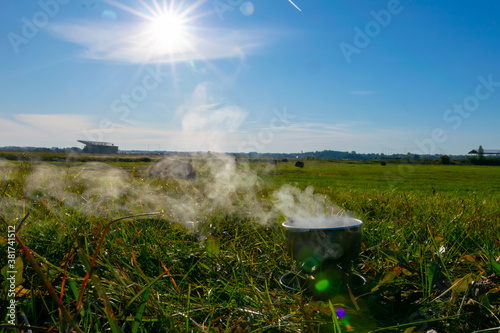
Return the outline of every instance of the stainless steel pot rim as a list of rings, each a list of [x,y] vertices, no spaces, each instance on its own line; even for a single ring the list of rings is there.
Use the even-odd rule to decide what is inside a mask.
[[[296,273],[288,272],[281,277],[279,281],[282,286],[289,290],[294,292],[298,292],[302,289],[307,287],[307,277],[300,273]],[[352,290],[356,290],[361,288],[365,286],[367,282],[366,278],[359,274],[355,273],[351,273],[349,277],[349,286]]]
[[[361,220],[345,216],[334,216],[332,217],[323,217],[301,218],[294,219],[283,222],[282,225],[285,229],[292,230],[301,231],[314,230],[325,230],[344,229],[358,227],[360,227],[364,224]]]

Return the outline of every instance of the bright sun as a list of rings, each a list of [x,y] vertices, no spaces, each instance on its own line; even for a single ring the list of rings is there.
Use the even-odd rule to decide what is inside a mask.
[[[151,37],[151,41],[158,50],[165,52],[173,53],[182,51],[186,46],[188,41],[187,40],[186,21],[181,15],[171,12],[166,12],[154,16],[148,26],[148,30],[147,34]]]

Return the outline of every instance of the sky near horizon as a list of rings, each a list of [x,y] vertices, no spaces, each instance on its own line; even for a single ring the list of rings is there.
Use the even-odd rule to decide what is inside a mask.
[[[54,0],[24,1],[6,0],[0,15],[0,146],[83,147],[76,139],[113,142],[124,150],[215,151],[222,152],[289,152],[335,150],[368,153],[465,154],[481,145],[486,149],[500,149],[500,3],[495,1],[372,0],[361,1],[277,0],[273,1],[211,0],[176,1],[162,0]]]

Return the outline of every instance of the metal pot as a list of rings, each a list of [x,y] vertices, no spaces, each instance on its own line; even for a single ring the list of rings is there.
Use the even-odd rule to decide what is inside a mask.
[[[346,272],[350,271],[351,262],[359,255],[361,248],[361,228],[363,221],[348,217],[333,216],[335,217],[305,218],[301,218],[287,221],[282,224],[285,234],[286,246],[289,253],[302,267],[305,271],[312,272],[319,268],[323,268],[334,265],[340,265]]]

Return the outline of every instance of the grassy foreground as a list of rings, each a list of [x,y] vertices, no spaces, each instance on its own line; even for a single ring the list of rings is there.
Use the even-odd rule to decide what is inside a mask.
[[[16,322],[14,326],[7,323],[8,282],[7,255],[0,257],[3,278],[0,298],[2,322],[0,332],[11,330],[49,332],[416,332],[500,332],[500,167],[340,163],[324,161],[306,161],[305,168],[296,168],[292,161],[275,165],[215,157],[192,161],[198,173],[197,181],[154,180],[144,177],[148,162],[76,163],[0,162],[0,224],[2,253],[7,253],[7,225],[17,225],[16,260]],[[363,220],[363,247],[354,269],[369,281],[363,288],[324,299],[304,291],[292,292],[281,286],[278,279],[295,265],[286,251],[280,223],[296,216],[330,215],[346,211]]]

